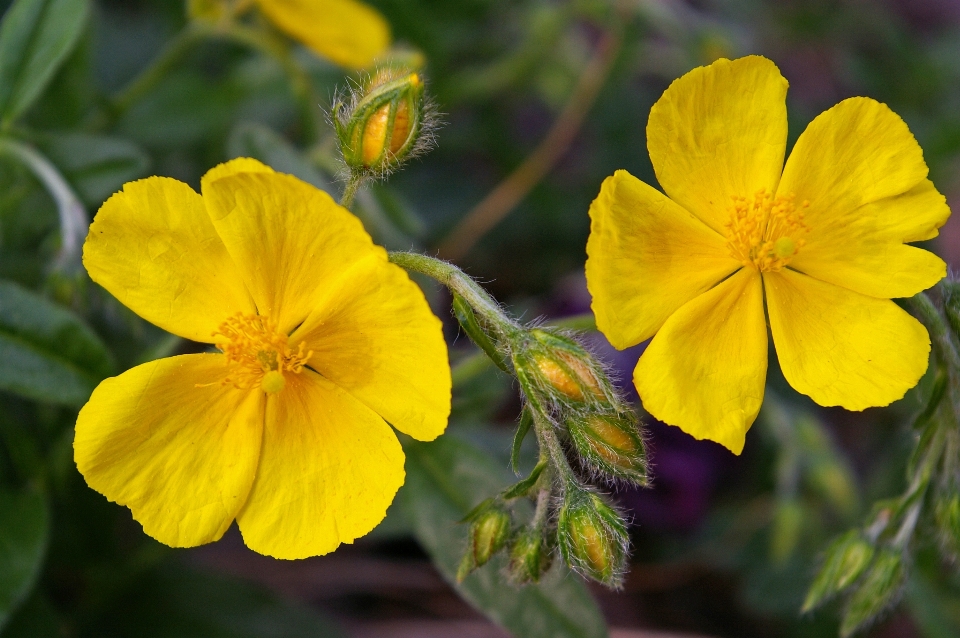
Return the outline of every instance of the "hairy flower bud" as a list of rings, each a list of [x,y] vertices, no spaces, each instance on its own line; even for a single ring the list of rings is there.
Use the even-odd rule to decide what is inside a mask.
[[[519,585],[538,582],[551,565],[552,557],[541,530],[532,528],[527,528],[516,537],[510,550],[509,574],[512,581]]]
[[[425,120],[424,82],[418,73],[406,73],[392,69],[383,69],[376,73],[362,89],[354,94],[350,106],[340,99],[334,103],[334,121],[344,161],[353,173],[384,175],[396,168],[406,159],[423,149],[422,136]]]
[[[827,549],[823,565],[808,592],[802,610],[804,612],[810,611],[849,586],[862,574],[873,558],[875,550],[873,545],[864,538],[859,530],[852,530],[835,540]]]
[[[603,400],[607,395],[604,386],[606,382],[598,365],[587,351],[573,340],[539,329],[529,331],[541,346],[531,351],[533,374],[540,381],[539,385],[556,397],[567,401],[576,401]]]
[[[606,503],[594,492],[578,491],[567,495],[558,515],[558,544],[564,560],[571,568],[588,577],[612,587],[621,586],[627,555],[628,537],[625,523],[619,513]]]
[[[875,560],[864,573],[857,586],[847,603],[840,629],[841,637],[847,638],[877,620],[879,616],[893,607],[903,592],[906,578],[906,570],[902,553],[892,549],[883,549],[877,553]]]
[[[582,462],[588,467],[595,471],[613,478],[622,479],[640,485],[648,484],[646,453],[645,447],[637,422],[628,415],[589,414],[585,415],[574,414],[567,419],[566,426],[574,447]]]
[[[457,578],[461,582],[471,571],[485,564],[499,551],[504,547],[510,536],[511,520],[509,514],[500,507],[495,505],[490,505],[473,514],[470,532],[469,547],[458,571]]]

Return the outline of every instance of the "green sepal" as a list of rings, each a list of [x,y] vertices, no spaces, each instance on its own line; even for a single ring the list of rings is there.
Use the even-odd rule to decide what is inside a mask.
[[[515,484],[500,494],[500,498],[504,500],[509,500],[518,498],[529,495],[531,491],[535,489],[542,474],[548,465],[548,460],[542,459],[531,472],[529,476]]]
[[[832,598],[855,582],[872,560],[875,552],[874,547],[862,534],[859,530],[852,530],[833,541],[826,551],[823,564],[808,592],[801,611],[805,613],[814,609]]]
[[[929,397],[920,413],[915,418],[913,422],[913,428],[916,430],[924,429],[927,425],[934,417],[946,393],[948,385],[948,377],[941,368],[937,373]]]
[[[453,314],[461,326],[473,342],[484,351],[497,367],[509,374],[510,370],[501,354],[494,343],[481,326],[469,304],[460,296],[455,294],[452,303]]]
[[[568,566],[582,575],[615,589],[621,587],[626,566],[628,541],[626,524],[620,514],[597,494],[586,489],[568,487],[568,491],[564,496],[564,501],[557,518],[557,540],[561,555]]]
[[[460,524],[471,522],[475,520],[486,511],[495,505],[497,499],[493,496],[482,501],[472,509],[461,519],[457,521]]]
[[[510,549],[509,556],[508,576],[515,585],[525,585],[529,583],[537,583],[540,579],[550,568],[552,561],[552,553],[544,535],[544,530],[539,527],[527,527],[517,534]]]
[[[520,421],[513,440],[510,463],[512,471],[519,476],[518,468],[520,452],[523,441],[533,425],[533,417],[529,407],[525,406],[521,413]]]
[[[903,557],[899,551],[885,549],[879,552],[873,563],[862,577],[856,590],[849,599],[843,615],[840,631],[841,638],[847,638],[875,621],[896,603],[903,591],[906,578],[906,569]]]

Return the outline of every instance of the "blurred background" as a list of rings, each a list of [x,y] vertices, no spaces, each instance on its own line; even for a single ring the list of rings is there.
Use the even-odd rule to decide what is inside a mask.
[[[590,203],[604,178],[621,168],[654,185],[644,130],[650,107],[675,77],[720,57],[761,54],[773,59],[789,82],[790,144],[814,116],[848,96],[865,95],[886,103],[905,119],[923,148],[932,179],[955,209],[960,205],[960,0],[626,0],[618,5],[599,0],[367,0],[391,22],[399,59],[423,60],[428,89],[444,119],[435,150],[358,198],[357,211],[375,240],[392,250],[413,248],[453,260],[524,320],[558,321],[590,311],[583,273]],[[448,330],[457,383],[444,467],[431,476],[428,464],[416,465],[421,446],[408,448],[408,483],[376,532],[327,556],[296,562],[276,561],[247,551],[234,528],[216,545],[173,551],[145,536],[128,511],[87,488],[72,462],[72,425],[95,380],[160,356],[197,350],[135,317],[63,258],[63,204],[28,166],[0,156],[0,279],[29,292],[55,325],[38,342],[52,352],[64,334],[79,345],[62,356],[76,374],[49,375],[26,390],[0,370],[0,636],[376,637],[507,636],[497,602],[456,591],[441,567],[466,536],[443,493],[456,495],[467,508],[508,482],[509,443],[521,403],[509,377],[481,364],[449,315],[449,299],[427,281],[421,282]],[[913,439],[907,424],[920,405],[914,392],[890,408],[857,413],[818,407],[789,389],[771,360],[770,399],[740,458],[647,418],[655,478],[652,490],[621,489],[614,495],[632,519],[632,567],[622,592],[588,587],[616,637],[834,637],[838,631],[838,604],[801,617],[799,610],[828,540],[863,521],[875,501],[901,494]],[[151,174],[175,177],[197,187],[204,171],[234,156],[253,156],[339,195],[335,138],[325,118],[335,91],[356,77],[293,43],[280,57],[226,38],[210,38],[170,52],[188,19],[180,0],[95,0],[49,82],[23,112],[4,121],[4,132],[41,153],[63,177],[88,217],[124,182]],[[918,543],[902,602],[864,633],[874,638],[960,636],[960,580],[933,543]],[[643,346],[617,353],[595,332],[587,340],[618,372],[626,387]],[[960,269],[960,218],[954,217],[930,247]],[[172,62],[148,87],[135,81],[164,54]],[[0,335],[16,333],[16,319],[0,317]],[[0,338],[0,358],[19,356]]]

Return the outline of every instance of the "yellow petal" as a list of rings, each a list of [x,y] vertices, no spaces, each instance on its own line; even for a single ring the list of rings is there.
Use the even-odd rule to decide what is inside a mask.
[[[935,254],[901,245],[905,242],[931,238],[950,215],[944,199],[926,178],[927,170],[920,147],[901,118],[884,105],[868,98],[850,98],[818,116],[801,135],[785,167],[779,195],[795,194],[796,202],[810,202],[804,213],[807,227],[806,244],[790,263],[790,267],[815,277],[877,298],[907,297],[929,287],[945,275],[945,265]]]
[[[277,321],[280,331],[288,334],[313,311],[315,293],[333,285],[352,264],[373,253],[383,254],[383,249],[375,246],[358,219],[336,203],[324,192],[294,177],[278,173],[243,172],[205,183],[204,200],[217,231],[240,270],[261,314]]]
[[[381,418],[344,391],[314,372],[306,370],[298,375],[288,375],[286,386],[282,391],[269,397],[260,465],[247,503],[237,518],[245,543],[254,551],[278,558],[293,559],[329,553],[342,543],[349,543],[372,530],[382,519],[404,479],[404,455],[396,436]]]
[[[729,219],[733,197],[751,197],[761,188],[772,194],[776,189],[783,163],[787,134],[785,98],[788,84],[771,61],[758,55],[732,60],[721,59],[708,66],[696,68],[672,83],[651,110],[647,127],[648,150],[660,185],[668,196],[722,235]]]
[[[739,268],[741,264],[730,257],[725,239],[687,211],[650,186],[621,170],[605,180],[599,195],[590,207],[591,231],[587,246],[586,278],[598,327],[615,347],[623,349],[650,338],[674,311]]]
[[[644,352],[634,373],[634,380],[645,409],[659,420],[679,427],[696,438],[714,440],[738,455],[742,450],[746,433],[758,414],[763,398],[767,364],[767,339],[760,274],[745,267],[715,287],[684,305],[668,319]]]
[[[302,340],[313,354],[308,365],[379,414],[399,430],[419,440],[432,440],[444,432],[451,407],[451,381],[448,357],[441,324],[431,311],[422,292],[402,268],[388,262],[383,252],[377,251],[357,263],[313,298],[314,312],[289,339],[295,347]]]
[[[228,161],[224,163],[220,164],[206,172],[201,179],[201,191],[206,192],[210,183],[226,177],[241,173],[258,172],[271,173],[275,172],[272,168],[253,158],[240,157]]]
[[[357,69],[368,67],[390,45],[390,28],[384,17],[377,11],[366,4],[353,0],[258,0],[261,10],[276,26],[320,55],[342,66]]]
[[[930,344],[928,334],[921,324],[891,301],[869,297],[786,269],[776,273],[765,273],[764,278],[771,329],[781,368],[787,381],[798,391],[809,396],[821,406],[841,406],[849,410],[886,405],[900,398],[917,383],[927,367]]]
[[[817,231],[790,263],[790,267],[821,280],[870,296],[882,298],[909,297],[934,285],[946,275],[946,264],[932,252],[902,243],[932,238],[950,215],[945,199],[927,179],[905,193],[867,204],[846,215],[838,215],[818,222]],[[917,223],[921,219],[927,220],[922,225]]]
[[[112,293],[119,301],[150,322],[170,332],[195,341],[212,342],[212,334],[224,319],[238,312],[254,312],[253,302],[235,265],[212,225],[200,196],[187,185],[169,178],[153,177],[127,184],[103,204],[92,225],[84,246],[83,262],[92,279]]]
[[[172,547],[191,547],[216,540],[223,535],[246,500],[256,472],[263,426],[264,405],[262,393],[243,391],[219,383],[226,371],[222,354],[194,354],[162,359],[135,367],[117,377],[102,381],[78,416],[74,446],[76,464],[89,486],[115,502],[127,506],[148,535]]]

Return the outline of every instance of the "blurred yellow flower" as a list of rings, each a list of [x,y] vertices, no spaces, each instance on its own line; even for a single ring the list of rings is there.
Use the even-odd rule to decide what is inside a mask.
[[[416,439],[432,440],[444,431],[450,408],[450,372],[439,320],[431,312],[420,289],[372,243],[359,220],[318,189],[249,159],[238,159],[211,170],[202,180],[202,197],[182,182],[157,176],[128,184],[101,207],[84,246],[84,263],[92,278],[146,320],[186,339],[215,345],[222,353],[188,354],[146,363],[101,383],[78,417],[74,447],[76,464],[90,486],[111,500],[129,507],[147,534],[170,546],[193,546],[217,540],[236,519],[246,544],[257,552],[285,559],[325,554],[375,528],[404,479],[404,454],[389,424]]]
[[[258,7],[277,27],[321,56],[345,67],[359,69],[370,66],[388,47],[391,39],[389,25],[380,13],[368,5],[356,0],[257,0]]]
[[[302,43],[320,56],[347,68],[362,69],[367,67],[390,46],[391,39],[389,23],[377,10],[357,0],[188,0],[188,13],[192,18],[216,22],[224,17],[240,14],[254,4],[278,28],[294,39]]]
[[[930,252],[904,244],[933,238],[950,214],[944,198],[929,180],[921,149],[903,121],[886,106],[868,98],[849,98],[818,116],[801,135],[784,165],[787,131],[785,97],[788,84],[771,61],[753,55],[732,61],[724,59],[694,70],[675,81],[652,108],[647,128],[648,150],[663,194],[622,170],[606,180],[590,209],[591,225],[586,272],[598,326],[616,348],[624,348],[654,337],[637,365],[633,379],[648,413],[699,438],[714,440],[739,454],[763,399],[768,356],[767,316],[783,375],[794,388],[820,404],[856,410],[892,403],[917,383],[927,366],[930,343],[924,327],[889,299],[912,296],[945,276],[945,263]]]

